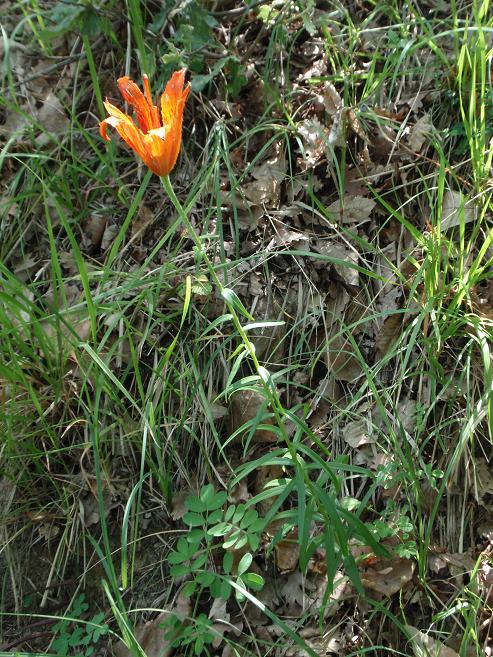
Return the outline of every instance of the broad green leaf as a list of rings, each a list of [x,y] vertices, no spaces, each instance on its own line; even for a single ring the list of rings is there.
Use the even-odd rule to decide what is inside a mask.
[[[191,581],[186,582],[181,591],[182,594],[186,597],[191,597],[194,593],[197,587],[197,581],[193,580]]]
[[[247,586],[257,591],[262,589],[264,585],[264,580],[262,576],[253,572],[249,572],[242,575],[242,578]]]
[[[196,527],[200,526],[204,524],[204,517],[196,513],[190,512],[186,512],[183,517],[183,522],[188,525],[192,527]]]
[[[230,574],[232,569],[234,558],[233,552],[228,551],[224,553],[223,562],[223,569],[225,573],[226,574]]]
[[[185,505],[189,511],[199,513],[203,513],[207,507],[204,501],[199,498],[195,496],[188,496],[185,500]]]
[[[251,564],[253,560],[253,558],[252,554],[247,552],[247,553],[243,555],[238,564],[237,571],[240,576],[247,572],[247,571]]]
[[[216,577],[215,573],[208,571],[199,573],[195,576],[195,580],[200,584],[204,585],[205,586],[210,586],[210,584],[214,581]]]

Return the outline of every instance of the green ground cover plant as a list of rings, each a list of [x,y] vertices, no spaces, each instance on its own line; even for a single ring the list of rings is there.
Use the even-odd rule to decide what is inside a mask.
[[[493,14],[489,0],[339,2],[335,0],[239,2],[235,0],[18,0],[0,3],[2,69],[0,103],[0,654],[120,657],[394,655],[468,657],[491,654],[492,637],[493,242],[492,210],[493,114]],[[156,99],[174,72],[186,68],[191,90],[185,106],[181,152],[168,178],[154,175],[110,127],[112,142],[101,140],[98,124],[107,117],[105,99],[132,115],[118,91],[117,78],[149,76]]]

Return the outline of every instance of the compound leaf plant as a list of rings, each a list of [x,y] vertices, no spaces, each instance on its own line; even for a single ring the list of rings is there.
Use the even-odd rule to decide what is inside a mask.
[[[227,492],[217,491],[211,483],[202,487],[198,495],[189,495],[184,502],[187,510],[183,517],[183,523],[189,527],[188,533],[178,539],[175,549],[169,554],[170,574],[175,577],[191,576],[183,588],[184,595],[189,596],[208,588],[212,597],[228,599],[232,592],[231,580],[235,581],[239,589],[235,587],[235,597],[241,601],[244,597],[240,589],[260,590],[264,583],[263,578],[258,574],[249,570],[253,560],[253,554],[258,548],[265,523],[256,510],[243,504],[224,506],[227,500]],[[222,568],[213,568],[213,564],[217,564],[219,560],[213,558],[219,551],[223,551]]]

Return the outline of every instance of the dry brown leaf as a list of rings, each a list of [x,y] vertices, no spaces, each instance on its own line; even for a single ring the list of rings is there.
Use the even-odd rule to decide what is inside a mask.
[[[338,380],[350,382],[358,378],[363,372],[360,361],[354,353],[352,344],[341,336],[331,341],[329,348],[329,356],[330,373]]]
[[[213,602],[208,617],[215,621],[211,628],[215,635],[212,644],[213,648],[218,648],[222,643],[224,634],[232,633],[237,636],[240,634],[243,627],[243,623],[230,623],[230,615],[227,609],[227,601],[217,597]]]
[[[141,205],[138,210],[134,219],[132,223],[131,233],[131,237],[134,238],[145,232],[145,231],[154,221],[156,215],[154,211],[147,206]]]
[[[244,478],[237,483],[228,493],[228,501],[236,504],[247,501],[247,500],[251,499],[251,495],[248,489],[247,480]]]
[[[345,194],[352,196],[367,196],[369,192],[368,185],[368,177],[357,167],[356,167],[346,169],[344,176]]]
[[[310,237],[309,236],[298,231],[288,230],[282,225],[276,228],[276,234],[269,243],[266,248],[267,252],[271,251],[278,247],[287,247],[292,246],[301,249],[308,249]],[[280,212],[284,212],[282,208]]]
[[[493,280],[489,280],[480,285],[474,287],[471,293],[471,297],[473,304],[474,311],[482,317],[493,321]]]
[[[310,68],[309,68],[303,73],[298,76],[298,78],[300,81],[312,79],[310,78],[315,77],[321,77],[326,74],[328,60],[327,56],[324,52],[321,58],[315,60]]]
[[[273,178],[265,177],[265,178],[255,180],[249,183],[245,183],[241,188],[247,200],[255,206],[263,206],[276,209],[278,207],[280,198],[280,183]]]
[[[429,569],[432,573],[437,574],[443,569],[447,568],[447,561],[443,558],[443,554],[429,553],[427,560],[427,564]]]
[[[416,123],[411,127],[408,138],[408,144],[410,149],[414,152],[420,152],[433,127],[431,120],[430,114],[426,113],[418,119]]]
[[[243,184],[241,189],[248,200],[255,205],[262,205],[268,208],[273,209],[279,208],[281,184],[286,175],[287,165],[283,149],[281,144],[277,143],[273,146],[274,154],[271,158],[252,168],[251,174],[254,179],[252,182]]]
[[[364,131],[362,126],[354,109],[348,107],[346,115],[347,123],[350,129],[359,137],[365,141],[368,141],[368,138]]]
[[[445,191],[443,198],[441,222],[441,230],[445,231],[451,228],[458,226],[462,221],[466,224],[474,220],[476,216],[476,209],[471,200],[468,200],[460,193],[449,189]]]
[[[99,247],[101,243],[106,226],[107,220],[105,216],[97,214],[91,214],[88,218],[84,226],[86,235],[87,235],[92,246]]]
[[[181,520],[187,511],[187,507],[185,505],[185,501],[188,496],[192,494],[192,490],[188,488],[183,490],[173,493],[171,501],[171,518],[175,521]]]
[[[478,573],[478,579],[483,599],[484,599],[485,603],[490,604],[493,597],[493,568],[490,563],[491,557],[488,553],[490,549],[481,554],[482,561],[480,569]]]
[[[332,585],[332,591],[327,602],[325,598],[327,589],[328,581],[326,576],[319,576],[314,580],[316,584],[316,589],[312,595],[314,609],[319,609],[323,606],[325,619],[333,617],[341,607],[347,597],[353,593],[348,577],[344,575],[341,571],[336,571]]]
[[[253,296],[260,296],[264,294],[265,286],[262,284],[264,283],[263,279],[260,275],[255,272],[251,272],[250,275],[248,287],[248,293]]]
[[[493,471],[489,462],[483,457],[476,457],[474,464],[474,470],[473,489],[474,495],[478,503],[482,503],[486,495],[493,495]]]
[[[276,543],[275,547],[276,557],[276,565],[278,570],[283,573],[292,571],[297,567],[299,559],[300,551],[299,544],[297,540],[297,531],[295,528],[288,537]]]
[[[372,550],[369,546],[354,544],[351,547],[351,552],[358,564],[362,584],[366,587],[389,597],[401,590],[406,584],[412,580],[415,570],[416,565],[413,560],[401,558],[397,555],[392,555],[388,558],[375,556]],[[397,535],[393,535],[381,541],[384,545],[392,550],[399,543],[400,539]]]
[[[415,427],[417,408],[417,401],[408,397],[402,397],[397,406],[397,416],[403,429],[408,433],[412,434]]]
[[[36,139],[37,145],[42,146],[48,143],[50,139],[60,137],[68,131],[70,123],[62,104],[59,98],[51,91],[45,99],[42,106],[38,112],[37,121],[44,128],[45,132],[41,133]]]
[[[343,438],[354,450],[368,444],[375,442],[375,438],[370,436],[369,434],[367,421],[363,420],[357,420],[347,423],[342,432]]]
[[[337,220],[343,223],[363,223],[369,220],[370,215],[376,204],[375,200],[362,196],[351,196],[347,195],[342,199],[338,200],[329,205],[327,209],[330,214]]]
[[[415,569],[415,562],[411,560],[397,557],[391,560],[387,559],[378,559],[374,567],[370,566],[365,567],[360,570],[361,580],[363,585],[388,597],[400,591],[406,584],[412,580]]]
[[[112,244],[115,238],[119,231],[119,228],[117,224],[107,224],[104,231],[101,242],[101,250],[106,251]]]
[[[386,355],[392,345],[397,339],[401,333],[402,329],[404,315],[400,313],[388,316],[385,320],[377,335],[375,342],[376,351],[380,357]]]
[[[300,636],[305,639],[306,643],[315,653],[321,657],[334,654],[339,655],[345,654],[344,646],[348,643],[347,639],[344,635],[341,626],[337,626],[322,637],[318,628],[310,627],[306,627],[300,631]],[[285,654],[288,657],[309,657],[309,652],[296,645],[288,648]]]
[[[88,491],[82,498],[79,498],[79,514],[81,521],[85,527],[89,527],[99,523],[100,519],[99,503],[95,495]],[[120,503],[116,498],[113,498],[111,493],[107,488],[103,492],[103,502],[105,517],[109,514],[111,510],[118,507]]]
[[[260,204],[251,202],[245,197],[247,196],[238,189],[233,192],[223,193],[222,204],[228,207],[234,207],[236,219],[241,230],[245,230],[252,231],[256,229],[260,220],[264,215],[264,209]],[[240,189],[243,191],[243,187]]]
[[[34,257],[34,255],[24,255],[20,261],[16,263],[14,271],[17,277],[22,281],[26,281],[29,277],[40,265],[39,259]]]
[[[335,87],[331,82],[326,82],[322,90],[323,101],[326,112],[332,117],[340,111],[344,104],[342,99],[339,93]]]
[[[315,589],[315,585],[308,580],[298,569],[288,575],[285,581],[280,587],[280,593],[285,602],[283,609],[286,614],[295,615],[299,614],[300,610],[305,610],[310,606],[312,601],[308,594]]]
[[[354,250],[340,244],[325,240],[318,240],[313,248],[314,251],[326,256],[331,259],[342,261],[341,263],[337,262],[329,261],[339,275],[348,285],[355,286],[359,286],[359,272],[354,266],[358,264],[358,253]],[[347,266],[343,264],[345,262],[349,264]]]
[[[260,412],[259,424],[268,425],[274,424],[270,418],[263,419],[267,411],[267,406],[265,397],[260,391],[250,390],[240,390],[232,395],[229,405],[228,422],[228,433],[231,435],[239,429],[246,423],[255,419]],[[251,441],[258,443],[271,443],[277,441],[277,437],[274,432],[264,428],[256,428],[251,435]],[[235,438],[236,441],[249,437],[253,427],[247,427],[245,430],[240,432]]]
[[[478,529],[479,535],[487,540],[491,544],[493,544],[493,524],[491,516],[489,516],[479,525]]]
[[[466,575],[469,575],[476,565],[476,560],[472,557],[470,553],[466,552],[467,553],[443,553],[441,556],[448,566],[451,576],[455,578],[462,578]]]
[[[220,404],[216,402],[211,402],[209,405],[209,409],[211,413],[213,419],[221,419],[226,416],[228,411],[227,407]]]
[[[458,653],[446,646],[438,640],[410,625],[405,626],[411,637],[411,641],[413,650],[416,657],[459,657]]]
[[[172,645],[172,641],[164,639],[165,630],[163,626],[172,612],[176,616],[184,623],[191,613],[191,598],[186,598],[179,593],[176,602],[173,606],[159,614],[154,620],[137,625],[135,633],[136,638],[142,649],[147,657],[169,657],[175,650]],[[132,657],[135,653],[120,641],[114,648],[115,657]]]
[[[298,130],[303,142],[303,149],[304,153],[303,164],[306,168],[311,168],[315,167],[323,156],[324,156],[329,132],[327,128],[323,126],[317,119],[305,119],[298,124]]]
[[[30,115],[31,111],[29,106],[26,105],[21,107],[22,113],[11,110],[5,110],[6,114],[6,117],[4,122],[0,124],[0,135],[3,135],[7,139],[14,139],[21,137],[29,122],[28,116]]]

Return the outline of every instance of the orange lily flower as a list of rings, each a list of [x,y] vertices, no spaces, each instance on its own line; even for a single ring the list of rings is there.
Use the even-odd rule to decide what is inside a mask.
[[[190,90],[190,84],[184,86],[186,68],[173,73],[161,97],[161,111],[153,104],[148,77],[143,74],[144,94],[128,76],[118,79],[119,89],[123,97],[135,110],[138,126],[134,123],[133,119],[106,100],[104,104],[109,116],[100,123],[100,134],[105,140],[111,141],[107,134],[107,125],[115,128],[121,137],[156,175],[167,176],[174,167],[180,150],[182,129],[183,112],[186,99]]]

